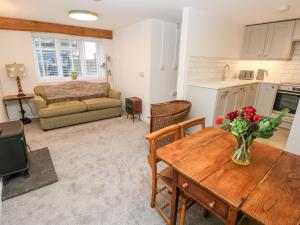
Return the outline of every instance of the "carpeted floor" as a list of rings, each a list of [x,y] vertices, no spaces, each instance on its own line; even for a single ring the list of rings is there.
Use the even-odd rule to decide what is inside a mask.
[[[166,224],[154,209],[150,208],[149,201],[151,183],[149,166],[147,161],[148,145],[143,136],[149,131],[148,125],[142,121],[134,123],[125,117],[121,117],[44,132],[40,130],[37,122],[27,125],[25,129],[27,141],[33,150],[48,147],[60,182],[3,202],[2,209],[2,225],[81,225],[85,224],[98,225],[133,225],[138,224],[153,225]],[[211,215],[207,220],[201,217],[202,212],[197,206],[193,206],[187,213],[187,224],[218,225],[223,223]]]

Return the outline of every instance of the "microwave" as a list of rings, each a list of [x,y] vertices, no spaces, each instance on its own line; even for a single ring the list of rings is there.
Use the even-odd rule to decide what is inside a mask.
[[[254,78],[254,71],[250,70],[240,70],[238,78],[241,80],[253,80]]]

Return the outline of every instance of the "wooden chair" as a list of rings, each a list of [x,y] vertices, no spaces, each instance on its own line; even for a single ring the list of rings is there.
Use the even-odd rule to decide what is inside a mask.
[[[151,207],[154,207],[161,215],[168,224],[171,224],[170,217],[166,211],[167,208],[171,206],[172,182],[172,176],[173,172],[171,167],[168,166],[160,171],[158,171],[158,164],[160,161],[157,157],[156,152],[158,148],[157,145],[159,141],[165,138],[170,138],[174,141],[180,139],[180,125],[175,124],[149,134],[145,137],[149,141],[150,147],[150,154],[148,155],[148,159],[150,166],[152,170],[152,186],[151,203]],[[188,199],[181,195],[181,199],[180,221],[180,225],[184,225],[185,221],[185,215],[188,203]],[[165,204],[162,206],[158,203],[157,198],[159,195],[161,199]],[[158,188],[158,182],[162,186]]]
[[[185,137],[187,134],[186,130],[192,127],[199,126],[200,126],[201,129],[204,129],[205,127],[205,117],[198,117],[200,118],[191,119],[177,124],[180,126],[180,133],[181,137]]]

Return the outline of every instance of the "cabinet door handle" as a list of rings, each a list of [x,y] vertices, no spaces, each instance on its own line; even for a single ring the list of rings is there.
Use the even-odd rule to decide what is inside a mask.
[[[267,57],[267,54],[264,54],[264,57]]]
[[[211,202],[209,202],[208,205],[210,208],[214,208],[215,204],[215,202],[213,201]]]
[[[259,54],[258,56],[259,58],[262,57],[262,54]]]
[[[182,185],[184,190],[185,189],[188,187],[188,183],[185,183]]]
[[[222,93],[225,95],[229,93],[229,92],[230,91],[226,91]]]

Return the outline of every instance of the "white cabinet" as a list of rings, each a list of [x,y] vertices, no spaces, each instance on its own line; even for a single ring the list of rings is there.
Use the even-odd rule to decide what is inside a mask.
[[[288,21],[257,25],[250,26],[246,26],[243,45],[241,55],[241,59],[289,59],[291,55],[290,54],[292,47],[294,27],[295,27],[295,20],[291,21]]]
[[[256,95],[257,91],[257,84],[253,84],[251,85],[247,85],[245,88],[245,92],[244,107],[253,106],[254,106],[255,102]]]
[[[287,59],[291,57],[290,53],[291,51],[293,39],[293,34],[295,23],[295,21],[284,21],[286,22],[281,22],[273,23],[269,24],[268,33],[266,41],[264,53],[263,57],[267,59]]]
[[[253,106],[256,96],[257,84],[247,84],[234,87],[230,87],[218,89],[214,89],[195,85],[188,85],[187,100],[192,101],[192,108],[189,117],[194,118],[201,116],[205,116],[207,126],[213,126],[215,120],[219,117],[225,116],[229,112],[241,109],[248,106]]]
[[[257,96],[256,102],[255,106],[257,110],[257,114],[268,117],[270,117],[272,112],[275,99],[277,91],[278,85],[273,84],[261,83],[259,89]]]
[[[246,26],[245,30],[244,39],[241,56],[242,59],[255,59],[260,58],[263,56],[264,52],[264,48],[266,40],[268,28],[268,24],[264,24],[262,25]]]
[[[294,35],[293,39],[296,41],[300,41],[300,20],[297,20],[295,25],[294,34]]]
[[[231,112],[232,111],[242,109],[244,106],[244,100],[246,95],[245,88],[246,87],[237,87],[233,88],[232,92],[232,96],[231,101],[233,105]]]
[[[217,117],[225,115],[229,112],[232,111],[232,92],[232,88],[226,88],[219,90],[217,98],[217,102],[215,112],[215,117]]]

